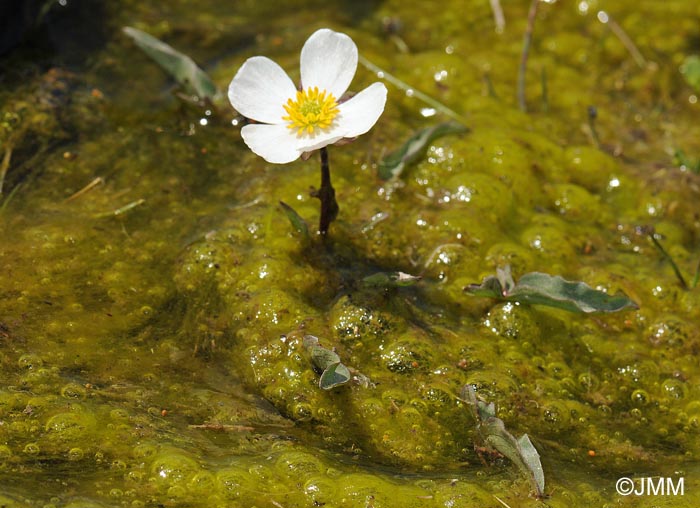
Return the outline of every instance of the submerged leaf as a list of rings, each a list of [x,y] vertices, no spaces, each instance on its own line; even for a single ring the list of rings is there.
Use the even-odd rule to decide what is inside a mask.
[[[351,376],[350,371],[345,365],[340,362],[336,362],[328,366],[323,372],[319,381],[319,387],[325,390],[329,390],[333,388],[344,384],[351,380]]]
[[[309,238],[309,233],[308,226],[306,222],[292,207],[281,201],[279,202],[285,214],[289,220],[292,226],[299,232],[307,239]]]
[[[696,92],[700,92],[700,56],[696,55],[692,55],[687,57],[686,57],[680,68],[680,72],[684,77],[689,86],[691,86]]]
[[[572,312],[586,313],[599,312],[613,312],[629,308],[637,308],[637,305],[624,294],[612,295],[592,288],[583,282],[567,281],[561,277],[538,272],[534,272],[523,275],[516,284],[511,285],[512,279],[504,286],[502,281],[508,281],[503,270],[497,277],[492,276],[486,277],[480,285],[473,284],[464,288],[465,292],[472,295],[490,297],[504,300],[543,305],[558,308]]]
[[[143,31],[128,26],[123,28],[124,33],[133,39],[138,46],[177,81],[192,93],[203,99],[205,98],[213,101],[218,94],[218,90],[216,86],[206,73],[188,56],[181,53],[165,43]]]
[[[700,173],[700,158],[692,159],[686,155],[684,151],[680,149],[676,149],[674,153],[673,159],[675,164],[683,169],[688,169],[695,173]]]
[[[383,158],[379,165],[379,177],[385,180],[398,177],[403,171],[406,165],[415,160],[425,149],[428,144],[439,137],[449,134],[466,132],[468,129],[461,124],[456,122],[446,122],[437,125],[422,129],[411,136],[400,148]]]
[[[412,285],[421,280],[421,276],[415,276],[402,272],[378,272],[362,279],[363,284],[368,287],[403,287]]]

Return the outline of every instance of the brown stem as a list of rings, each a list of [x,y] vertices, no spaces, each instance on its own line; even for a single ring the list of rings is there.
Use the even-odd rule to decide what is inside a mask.
[[[5,151],[5,153],[1,163],[0,164],[0,195],[2,195],[5,177],[7,173],[10,163],[12,152],[12,146],[8,146]]]
[[[525,98],[525,75],[534,26],[538,5],[540,0],[532,0],[529,8],[526,32],[524,33],[523,47],[518,75],[517,86],[517,97],[520,110],[525,112],[527,109]]]
[[[319,232],[325,236],[329,228],[330,224],[337,216],[339,211],[339,207],[335,198],[335,191],[331,184],[331,180],[327,147],[320,148],[321,168],[321,185],[320,189],[312,191],[312,196],[317,198],[321,201],[321,205],[319,227]]]

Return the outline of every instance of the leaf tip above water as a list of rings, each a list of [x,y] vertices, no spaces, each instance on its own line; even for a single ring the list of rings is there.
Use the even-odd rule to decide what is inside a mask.
[[[220,93],[213,81],[190,57],[178,51],[166,43],[143,31],[130,26],[126,26],[121,29],[126,35],[133,39],[137,46],[174,78],[178,83],[201,99],[207,99],[213,102],[218,99]]]

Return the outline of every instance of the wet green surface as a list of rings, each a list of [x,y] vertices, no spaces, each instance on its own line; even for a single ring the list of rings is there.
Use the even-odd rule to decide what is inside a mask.
[[[489,2],[387,2],[273,2],[124,2],[104,7],[104,45],[95,43],[75,58],[79,40],[38,56],[21,50],[3,58],[0,91],[3,157],[12,149],[0,204],[0,498],[2,506],[480,507],[519,506],[697,506],[700,501],[700,370],[698,366],[700,289],[684,291],[669,264],[639,228],[653,225],[689,282],[697,262],[699,177],[673,165],[675,149],[697,158],[700,152],[697,94],[684,81],[678,66],[698,50],[700,18],[692,1],[602,2],[541,4],[526,78],[528,115],[517,110],[515,84],[528,6],[505,3],[506,29],[496,34]],[[468,118],[470,132],[436,139],[420,162],[406,168],[398,184],[377,179],[377,162],[416,130],[447,118],[425,117],[424,104],[391,85],[385,113],[371,132],[350,145],[328,149],[341,212],[327,242],[306,242],[291,226],[277,202],[282,199],[315,225],[319,203],[307,195],[320,176],[317,159],[273,167],[246,150],[227,104],[212,113],[179,100],[166,76],[118,30],[125,24],[144,29],[194,57],[223,89],[246,57],[264,53],[280,62],[297,79],[298,51],[314,29],[325,26],[351,34],[363,56]],[[622,289],[641,309],[592,317],[465,296],[462,289],[510,262],[516,278],[532,270],[561,275],[613,293]],[[456,397],[466,383],[472,383],[516,437],[527,432],[542,458],[549,499],[532,499],[528,483],[512,464],[474,451],[478,440],[472,415]],[[313,334],[374,384],[323,391],[302,344],[304,334]],[[685,496],[618,496],[614,482],[621,476],[684,478]],[[388,291],[363,287],[360,280],[380,270],[424,276],[420,284]],[[607,10],[648,60],[643,68],[595,13]],[[410,52],[381,29],[388,16],[400,22],[399,36]],[[598,149],[587,121],[587,106],[597,106]],[[360,67],[352,88],[358,90],[377,79]],[[99,176],[103,183],[70,198]],[[547,73],[546,103],[539,77]]]

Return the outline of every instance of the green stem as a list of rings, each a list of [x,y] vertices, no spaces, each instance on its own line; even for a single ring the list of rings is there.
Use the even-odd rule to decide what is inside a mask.
[[[650,232],[649,236],[652,241],[662,254],[669,262],[683,289],[687,290],[689,287],[681,273],[679,268],[673,259],[663,247],[657,238],[655,232]]]

